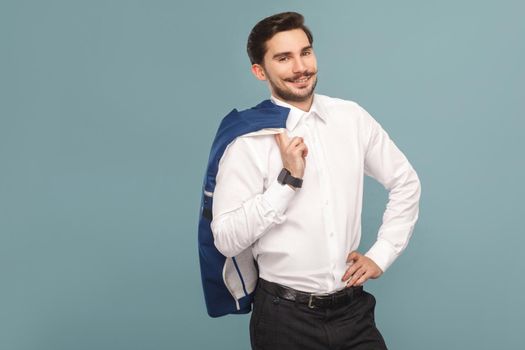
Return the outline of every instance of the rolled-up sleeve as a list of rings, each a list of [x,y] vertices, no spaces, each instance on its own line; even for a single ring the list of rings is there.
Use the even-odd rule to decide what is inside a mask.
[[[249,247],[275,225],[283,223],[286,219],[285,213],[289,203],[295,194],[294,190],[288,186],[284,186],[277,182],[277,179],[272,179],[268,188],[264,189],[264,174],[256,155],[250,148],[243,137],[238,137],[226,149],[220,161],[217,175],[212,208],[213,218],[211,225],[216,248],[225,256],[233,257]]]
[[[421,192],[421,184],[416,172],[405,156],[392,141],[387,133],[373,117],[361,108],[363,115],[369,126],[368,141],[364,162],[364,169],[365,175],[372,177],[380,183],[389,191],[388,200],[376,241],[365,255],[372,259],[384,272],[405,249],[412,234],[419,215],[419,203]]]

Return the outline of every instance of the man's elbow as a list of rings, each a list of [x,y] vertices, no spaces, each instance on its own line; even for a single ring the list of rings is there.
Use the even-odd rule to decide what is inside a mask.
[[[224,231],[224,227],[214,224],[213,220],[211,226],[214,240],[214,244],[217,250],[224,256],[230,258],[235,256],[239,253],[233,246],[227,237],[227,232]]]
[[[222,245],[220,240],[214,239],[214,242],[215,246],[220,253],[224,256],[228,258],[229,258],[233,257],[237,255],[236,252],[235,252],[228,247],[224,245]]]
[[[398,181],[390,188],[390,192],[392,192],[402,196],[403,199],[409,202],[413,205],[418,205],[421,195],[421,185],[420,180],[417,174],[411,166],[407,169],[406,169],[398,179]]]

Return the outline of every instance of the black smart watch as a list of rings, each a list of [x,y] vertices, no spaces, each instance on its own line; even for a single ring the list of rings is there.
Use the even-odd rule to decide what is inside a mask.
[[[299,178],[293,177],[288,169],[284,168],[283,168],[280,173],[277,179],[278,182],[283,185],[287,185],[288,184],[296,188],[301,188],[302,186],[303,180]]]

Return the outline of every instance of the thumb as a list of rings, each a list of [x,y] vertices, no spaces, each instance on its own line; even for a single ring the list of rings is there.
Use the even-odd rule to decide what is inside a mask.
[[[354,251],[349,254],[346,262],[348,263],[349,262],[352,260],[357,260],[359,258],[359,254],[355,251]]]

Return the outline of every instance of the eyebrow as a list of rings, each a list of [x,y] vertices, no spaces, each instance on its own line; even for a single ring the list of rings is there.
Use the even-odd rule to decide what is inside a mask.
[[[281,56],[286,56],[292,54],[292,52],[288,51],[286,52],[282,52],[274,54],[272,58],[274,59]],[[303,52],[305,51],[313,48],[312,45],[310,45],[303,47],[301,50],[301,52]]]

